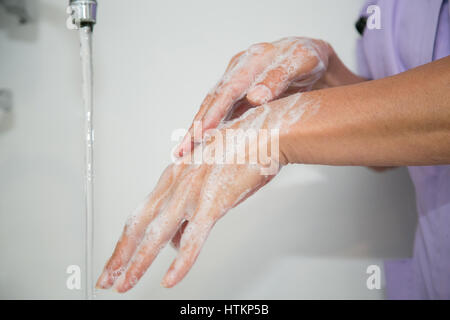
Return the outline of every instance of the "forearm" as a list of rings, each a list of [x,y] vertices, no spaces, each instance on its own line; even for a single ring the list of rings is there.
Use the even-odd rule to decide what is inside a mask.
[[[282,156],[287,163],[309,163],[339,165],[393,166],[403,165],[429,165],[450,163],[450,56],[392,77],[345,86],[303,93],[309,99],[313,100],[321,106],[314,110],[307,111],[302,117],[280,136],[280,147]]]

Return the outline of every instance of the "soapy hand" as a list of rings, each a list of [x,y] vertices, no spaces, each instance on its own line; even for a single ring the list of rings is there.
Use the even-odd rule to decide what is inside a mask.
[[[257,106],[289,94],[310,90],[313,84],[322,77],[328,66],[328,60],[333,51],[329,44],[321,40],[298,37],[289,37],[270,43],[256,43],[246,50],[238,53],[231,60],[222,78],[206,97],[193,121],[202,121],[203,130],[214,128],[224,119],[228,119],[234,105],[243,99],[251,105]],[[193,148],[193,139],[198,140],[202,138],[194,136],[192,124],[189,131],[175,152],[176,156],[181,156]]]
[[[195,261],[212,227],[226,212],[244,200],[271,180],[286,162],[283,156],[286,146],[278,145],[278,136],[288,133],[291,126],[300,120],[304,114],[317,109],[319,103],[300,93],[250,109],[234,120],[223,122],[219,127],[206,133],[203,143],[196,146],[194,150],[166,168],[154,190],[140,207],[130,216],[112,256],[106,265],[97,283],[97,287],[105,289],[113,286],[119,292],[124,292],[130,289],[136,284],[164,246],[171,240],[179,250],[176,258],[170,267],[162,282],[165,287],[171,287],[181,281]],[[218,142],[231,141],[228,135],[237,133],[231,145]],[[197,163],[201,155],[203,161]]]

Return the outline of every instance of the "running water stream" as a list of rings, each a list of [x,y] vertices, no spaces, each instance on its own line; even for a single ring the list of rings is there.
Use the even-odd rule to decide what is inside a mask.
[[[85,298],[90,300],[94,298],[93,267],[93,187],[93,151],[94,133],[92,119],[93,121],[93,94],[92,39],[92,29],[89,25],[79,28],[80,44],[80,53],[82,69],[82,92],[85,115],[85,287]]]

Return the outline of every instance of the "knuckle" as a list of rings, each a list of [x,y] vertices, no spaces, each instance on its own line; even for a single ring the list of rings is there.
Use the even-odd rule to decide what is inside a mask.
[[[274,45],[270,43],[266,42],[260,42],[262,43],[257,43],[250,46],[246,51],[252,54],[261,54],[266,52],[274,48]]]

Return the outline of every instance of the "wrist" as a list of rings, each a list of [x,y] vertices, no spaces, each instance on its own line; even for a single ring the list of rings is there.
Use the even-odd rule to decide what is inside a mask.
[[[329,48],[328,61],[328,66],[326,71],[321,81],[325,84],[324,87],[334,87],[353,84],[368,80],[357,75],[350,71],[340,59],[330,44],[327,43]]]
[[[316,90],[305,92],[292,95],[285,98],[273,101],[270,104],[273,109],[277,109],[278,114],[281,110],[281,114],[274,118],[282,119],[275,128],[279,128],[279,149],[278,156],[280,165],[296,163],[311,163],[309,140],[308,136],[315,130],[314,125],[314,119],[318,113],[321,106],[322,94],[324,90]]]

